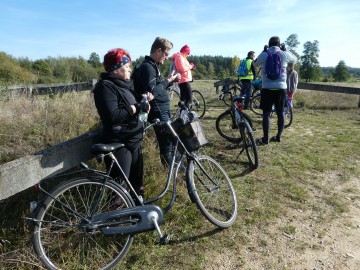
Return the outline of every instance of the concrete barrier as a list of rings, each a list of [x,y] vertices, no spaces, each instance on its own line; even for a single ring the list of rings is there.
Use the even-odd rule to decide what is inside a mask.
[[[96,130],[59,144],[52,147],[47,148],[32,155],[29,155],[13,161],[0,165],[0,200],[5,199],[34,185],[40,180],[60,173],[76,166],[81,162],[87,161],[93,157],[90,151],[91,145],[97,143],[99,140],[100,130]]]

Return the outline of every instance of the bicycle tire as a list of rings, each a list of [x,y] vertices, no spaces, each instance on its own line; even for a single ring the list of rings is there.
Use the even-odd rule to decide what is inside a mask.
[[[85,216],[91,220],[91,208],[97,205],[98,207],[95,213],[98,214],[111,210],[133,207],[134,203],[122,189],[114,181],[107,181],[104,185],[102,179],[93,177],[79,177],[66,182],[56,187],[44,201],[36,215],[36,221],[34,225],[33,241],[35,253],[48,269],[110,269],[120,262],[122,258],[126,255],[133,241],[133,235],[124,235],[104,236],[101,231],[101,228],[86,228]],[[102,196],[96,205],[94,201],[101,188],[103,188]],[[119,206],[114,205],[114,198],[120,199]],[[80,215],[75,215],[70,209],[75,211]]]
[[[223,92],[222,95],[222,101],[223,101],[225,105],[230,106],[231,106],[231,101],[232,103],[231,98],[232,94],[229,92]]]
[[[239,142],[240,138],[237,125],[229,109],[218,116],[216,120],[216,129],[220,136],[221,136],[231,142]]]
[[[253,131],[250,125],[247,121],[246,118],[243,123],[244,124],[238,124],[243,126],[239,128],[242,136],[243,146],[245,150],[251,168],[254,169],[258,168],[259,165],[257,148],[254,137]]]
[[[222,99],[225,105],[231,106],[232,102],[232,96],[237,95],[237,91],[240,95],[241,91],[241,88],[237,86],[234,85],[234,86],[229,89],[229,91],[225,92],[223,92],[223,94]],[[231,91],[233,92],[230,92]]]
[[[284,109],[284,128],[287,128],[292,124],[293,120],[293,110],[291,106],[286,106]]]
[[[235,191],[231,182],[227,174],[220,164],[210,157],[204,155],[196,156],[196,160],[191,160],[188,166],[187,175],[188,185],[187,185],[190,197],[208,221],[221,228],[226,228],[230,226],[235,222],[237,215],[237,203]]]
[[[251,111],[258,115],[262,115],[262,109],[260,107],[261,95],[259,92],[256,96],[255,94],[251,99],[250,103],[250,107]]]
[[[220,136],[221,136],[231,142],[240,142],[241,140],[241,133],[239,132],[239,128],[233,116],[232,115],[230,110],[228,110],[221,114],[220,114],[216,120],[216,129]],[[242,116],[248,121],[251,127],[252,127],[252,121],[250,117],[246,113],[242,112]]]
[[[252,88],[252,92],[251,97],[256,97],[254,96],[260,95],[260,89],[255,89],[253,85]]]
[[[168,90],[168,94],[170,102],[170,119],[174,119],[176,116],[178,109],[178,104],[180,100],[180,93],[176,90],[172,88]]]
[[[192,98],[193,104],[191,108],[191,110],[195,111],[197,113],[198,117],[198,118],[202,118],[205,114],[206,110],[206,102],[204,97],[200,91],[196,90],[192,90]]]

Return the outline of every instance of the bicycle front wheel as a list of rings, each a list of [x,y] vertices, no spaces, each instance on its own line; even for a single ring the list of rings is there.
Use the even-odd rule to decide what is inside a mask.
[[[293,119],[293,111],[291,106],[286,106],[284,109],[284,128],[285,128],[289,127],[292,123]]]
[[[249,161],[250,167],[254,169],[258,168],[259,163],[258,160],[258,155],[257,148],[254,137],[253,131],[248,122],[244,118],[244,122],[239,125],[243,125],[241,129],[240,128],[243,142],[243,148],[245,149],[247,157]]]
[[[33,238],[34,250],[40,259],[48,269],[111,269],[125,256],[131,245],[133,240],[133,235],[124,235],[104,236],[102,232],[101,225],[97,226],[91,223],[92,216],[97,215],[113,210],[123,208],[128,208],[134,206],[133,202],[119,186],[111,180],[104,184],[102,179],[75,178],[55,188],[45,200],[37,212]],[[107,224],[116,223],[118,227],[124,222],[112,220]]]
[[[189,195],[194,203],[195,202],[205,218],[215,225],[222,228],[226,228],[230,226],[235,222],[237,214],[237,203],[235,191],[231,182],[226,172],[215,160],[208,156],[202,155],[189,162],[187,174]]]
[[[192,100],[193,104],[191,110],[195,111],[197,114],[199,118],[202,118],[204,116],[206,109],[206,102],[202,94],[202,93],[197,90],[192,90]]]
[[[251,98],[250,105],[250,107],[251,111],[258,115],[262,115],[262,109],[260,107],[261,95],[260,93],[256,95],[255,95]]]

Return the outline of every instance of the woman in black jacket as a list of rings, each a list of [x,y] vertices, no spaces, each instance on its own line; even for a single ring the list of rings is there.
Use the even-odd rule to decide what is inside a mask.
[[[124,172],[132,184],[135,190],[138,194],[143,196],[144,192],[143,181],[143,157],[141,145],[143,138],[143,123],[138,119],[139,107],[138,102],[141,98],[137,96],[132,87],[130,79],[131,73],[131,59],[129,54],[123,49],[118,48],[109,51],[104,57],[104,67],[106,72],[102,73],[99,81],[93,90],[96,107],[102,123],[102,139],[104,143],[121,142],[126,146],[117,150],[114,154],[118,160]],[[113,168],[111,176],[116,179],[121,175],[117,168]],[[152,93],[148,93],[147,97],[149,101],[153,99]],[[110,163],[106,162],[107,166]]]

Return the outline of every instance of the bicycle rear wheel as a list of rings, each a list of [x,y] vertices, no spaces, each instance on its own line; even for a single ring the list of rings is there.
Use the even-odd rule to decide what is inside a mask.
[[[203,155],[196,157],[196,160],[191,160],[188,166],[187,175],[187,185],[190,197],[194,203],[195,202],[205,218],[215,225],[222,228],[226,228],[230,226],[235,222],[237,214],[237,203],[235,191],[231,182],[225,170],[215,160],[208,156]]]
[[[112,181],[103,184],[103,180],[92,178],[75,178],[55,188],[45,200],[37,212],[33,238],[34,250],[40,259],[48,269],[111,269],[125,256],[131,245],[133,240],[133,235],[124,235],[104,236],[102,232],[102,228],[91,223],[92,216],[104,213],[116,209],[133,207],[134,203],[116,183]],[[108,226],[116,220],[110,220]],[[118,224],[115,226],[122,226]]]
[[[199,118],[202,118],[204,116],[206,109],[206,102],[202,94],[197,90],[192,90],[192,98],[193,104],[191,110],[195,111],[197,114]]]
[[[250,125],[247,121],[248,120],[244,120],[244,122],[240,124],[243,127],[240,127],[242,138],[243,144],[243,148],[245,149],[247,157],[249,161],[250,165],[250,167],[254,169],[258,168],[259,163],[258,160],[258,155],[257,148],[254,137],[253,131]]]
[[[251,99],[250,103],[250,107],[251,111],[258,115],[262,115],[262,109],[260,107],[261,95],[259,92],[256,96],[255,94]]]
[[[284,109],[284,128],[285,128],[289,127],[292,123],[293,119],[293,111],[291,106],[286,106]]]

